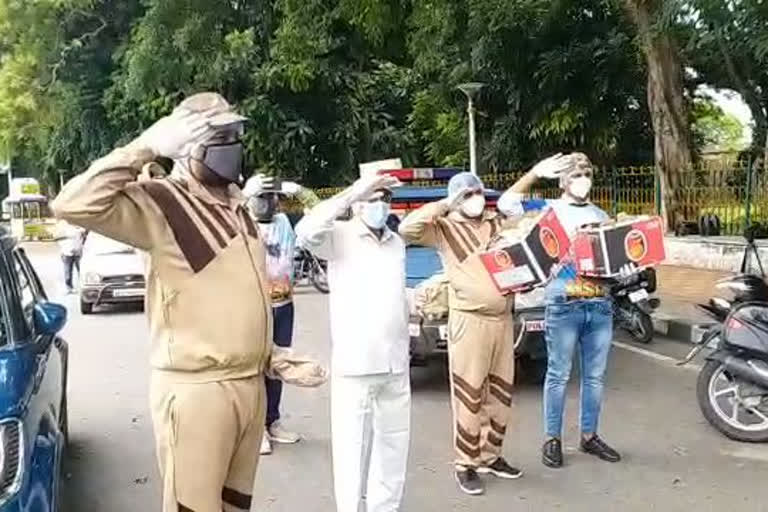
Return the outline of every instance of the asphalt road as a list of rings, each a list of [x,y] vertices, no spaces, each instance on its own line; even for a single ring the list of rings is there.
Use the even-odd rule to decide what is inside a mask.
[[[442,364],[414,370],[412,439],[407,489],[403,510],[408,512],[487,511],[507,510],[528,511],[691,511],[726,510],[730,512],[768,510],[768,446],[743,445],[726,440],[706,424],[695,401],[695,371],[675,368],[667,357],[680,355],[685,348],[672,342],[657,339],[650,356],[643,347],[615,347],[611,359],[601,431],[603,437],[621,451],[625,460],[611,466],[576,451],[577,386],[572,386],[568,404],[566,467],[557,471],[545,468],[539,461],[541,437],[541,389],[522,385],[517,392],[513,421],[505,442],[505,457],[525,470],[524,479],[510,482],[489,479],[485,497],[466,497],[457,491],[451,472],[451,429],[448,393]],[[70,307],[71,319],[64,333],[70,344],[69,406],[71,441],[66,473],[65,492],[71,512],[125,512],[159,510],[159,487],[147,401],[149,372],[146,320],[139,311],[122,309],[81,317],[75,296],[62,297],[57,256],[53,247],[36,245],[28,249],[52,296]],[[256,480],[254,510],[276,512],[333,512],[329,435],[328,388],[314,390],[286,388],[284,407],[286,425],[304,434],[304,441],[294,446],[277,446],[274,454],[263,459]],[[329,345],[326,298],[302,287],[297,296],[296,348],[327,362]]]

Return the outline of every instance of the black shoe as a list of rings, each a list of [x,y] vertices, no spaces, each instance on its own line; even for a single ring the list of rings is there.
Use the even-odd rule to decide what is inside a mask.
[[[491,474],[499,478],[508,479],[517,479],[523,476],[523,472],[519,469],[511,466],[501,457],[499,457],[491,464],[487,466],[482,466],[477,469],[477,472],[483,474]]]
[[[553,438],[544,443],[542,450],[542,461],[545,466],[552,468],[561,468],[563,464],[562,444],[560,440],[561,439]]]
[[[461,491],[469,495],[482,495],[485,491],[485,486],[475,470],[470,468],[471,469],[460,470],[456,470],[455,477]]]
[[[580,448],[583,452],[594,455],[602,460],[613,463],[621,461],[621,455],[609,446],[596,435],[594,435],[587,441],[581,439]]]

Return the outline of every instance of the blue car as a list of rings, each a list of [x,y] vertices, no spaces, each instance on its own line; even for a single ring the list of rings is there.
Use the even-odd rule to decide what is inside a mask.
[[[48,301],[40,281],[24,251],[6,231],[0,230],[0,347],[0,512],[47,512],[61,510],[59,484],[64,450],[67,440],[67,408],[66,393],[67,371],[67,344],[57,335],[66,322],[67,312],[64,307]]]

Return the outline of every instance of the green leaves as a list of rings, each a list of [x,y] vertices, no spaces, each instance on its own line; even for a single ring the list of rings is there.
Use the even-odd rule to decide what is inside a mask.
[[[75,172],[116,144],[124,143],[174,107],[184,96],[206,89],[221,92],[252,120],[245,135],[248,171],[256,168],[298,179],[310,185],[338,184],[355,178],[359,161],[400,156],[406,165],[466,165],[468,158],[466,99],[455,85],[470,80],[487,84],[477,100],[477,136],[482,170],[507,170],[526,166],[546,152],[580,148],[599,161],[635,162],[638,148],[650,148],[644,72],[624,17],[612,0],[234,0],[222,3],[205,0],[0,0],[0,146],[12,147],[20,165],[37,174],[65,167]]]

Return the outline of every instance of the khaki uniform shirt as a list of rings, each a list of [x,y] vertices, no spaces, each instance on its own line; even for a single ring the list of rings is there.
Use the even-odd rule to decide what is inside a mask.
[[[486,211],[481,219],[477,220],[468,219],[458,214],[449,214],[445,205],[438,201],[424,206],[408,214],[400,225],[399,230],[408,243],[437,248],[440,254],[445,271],[450,283],[449,294],[449,305],[451,309],[473,312],[490,316],[501,316],[510,312],[513,304],[513,295],[504,296],[499,292],[479,258],[479,253],[486,249],[490,241],[502,227],[502,219],[494,212]]]
[[[69,182],[51,205],[57,217],[146,251],[149,256],[147,307],[151,336],[151,364],[157,370],[167,373],[171,378],[186,382],[207,382],[248,377],[263,373],[272,347],[271,306],[266,286],[265,253],[256,228],[244,206],[244,199],[235,185],[231,187],[228,202],[219,200],[193,179],[157,179],[136,181],[137,175],[152,156],[147,150],[129,145],[115,150],[93,163],[89,169]]]

